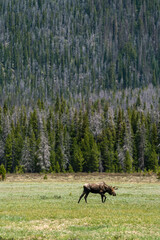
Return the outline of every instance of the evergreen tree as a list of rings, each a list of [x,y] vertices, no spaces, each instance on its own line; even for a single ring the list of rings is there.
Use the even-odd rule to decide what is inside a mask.
[[[56,165],[55,166],[56,172],[59,171],[64,172],[64,157],[62,149],[60,145],[59,145],[56,150],[55,155],[55,159]]]
[[[155,173],[157,171],[158,167],[158,157],[156,152],[154,148],[153,151],[151,153],[149,160],[149,169],[154,171]]]
[[[89,168],[90,163],[91,149],[90,142],[90,138],[91,136],[89,131],[87,127],[84,134],[84,137],[81,141],[81,146],[83,154],[84,162],[83,168],[85,172],[89,172],[90,166]]]
[[[33,163],[33,159],[31,155],[30,142],[29,138],[27,136],[25,140],[24,139],[24,144],[22,150],[21,166],[24,168],[25,172],[33,172],[34,168]]]
[[[41,131],[40,142],[38,146],[38,149],[36,154],[37,156],[37,166],[39,167],[40,171],[46,171],[44,170],[48,171],[50,167],[51,163],[50,162],[50,146],[49,146],[47,137],[45,136],[45,132]]]
[[[4,146],[5,144],[4,143],[1,139],[0,142],[0,164],[4,164],[4,155],[5,157]]]
[[[36,138],[37,140],[38,138],[38,117],[36,109],[34,109],[33,114],[32,112],[30,116],[29,127],[31,127],[33,131]]]
[[[73,160],[71,165],[72,165],[74,171],[77,172],[82,172],[83,168],[84,159],[83,156],[82,152],[80,148],[81,147],[76,144],[78,143],[74,143],[73,150]]]
[[[151,142],[152,146],[156,151],[158,144],[158,136],[157,127],[155,123],[152,125],[151,132]]]
[[[50,165],[50,170],[52,171],[56,170],[54,169],[55,167],[55,151],[52,149],[51,148],[50,155],[50,163],[51,167]]]
[[[147,138],[145,145],[145,154],[144,152],[145,156],[144,154],[145,160],[145,169],[147,170],[151,170],[152,168],[150,160],[152,152],[152,146],[149,140]]]
[[[109,172],[111,169],[111,164],[110,157],[108,151],[108,142],[107,138],[103,133],[100,145],[101,157],[102,164],[104,169],[102,170]]]
[[[95,172],[99,171],[100,155],[98,148],[96,143],[94,141],[91,151],[90,160],[89,169],[91,172]]]
[[[144,170],[144,159],[145,143],[146,139],[145,132],[145,127],[143,123],[142,125],[139,121],[138,123],[138,126],[135,138],[137,151],[138,155],[138,168],[142,170]]]
[[[124,162],[124,166],[125,172],[130,173],[132,170],[132,159],[128,150],[127,149]]]
[[[118,161],[120,168],[119,169],[120,171],[124,171],[125,167],[125,153],[123,148],[118,145],[117,149],[117,153]]]
[[[13,142],[12,136],[13,135],[9,134],[6,140],[5,147],[5,167],[7,172],[12,172],[13,170],[13,162],[12,147],[12,140]]]
[[[116,129],[116,143],[122,147],[123,145],[124,131],[124,124],[122,118],[123,120],[123,114],[121,109],[119,109],[117,120]]]
[[[29,148],[30,154],[29,154],[30,156],[33,168],[32,167],[32,172],[38,172],[39,169],[37,169],[37,161],[36,157],[37,145],[35,135],[33,131],[32,129],[30,134],[32,135],[29,137]]]
[[[108,172],[112,172],[113,171],[117,168],[117,164],[114,157],[114,147],[115,143],[114,138],[114,130],[109,128],[108,127],[104,133],[103,133],[100,146],[101,154],[101,159],[104,167],[104,171]]]
[[[20,166],[20,162],[22,157],[22,153],[23,143],[23,139],[19,131],[20,131],[19,129],[18,131],[15,135],[13,141],[13,145],[12,149],[13,155],[13,170],[17,169],[15,168],[18,167]]]

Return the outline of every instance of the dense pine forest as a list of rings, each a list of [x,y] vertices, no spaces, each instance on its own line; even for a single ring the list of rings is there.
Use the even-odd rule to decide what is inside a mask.
[[[6,104],[0,110],[0,161],[5,167],[8,172],[40,172],[49,171],[62,172],[66,171],[85,172],[103,171],[110,172],[130,172],[146,170],[158,171],[159,167],[160,143],[160,121],[159,117],[160,101],[158,102],[160,94],[150,85],[150,90],[143,90],[143,97],[140,97],[140,92],[136,90],[128,92],[128,90],[124,91],[122,95],[117,93],[115,97],[112,92],[107,101],[106,97],[96,100],[89,99],[87,103],[83,100],[74,102],[72,100],[67,101],[62,97],[56,96],[55,104],[47,105],[39,99],[34,109],[23,106],[9,109]],[[148,105],[150,99],[150,105]]]
[[[8,172],[92,172],[96,171],[117,172],[158,171],[160,164],[160,59],[160,0],[67,0],[0,0],[0,164],[3,164]]]

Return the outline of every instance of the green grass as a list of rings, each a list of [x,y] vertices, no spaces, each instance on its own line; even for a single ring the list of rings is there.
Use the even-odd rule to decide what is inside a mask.
[[[54,239],[74,240],[93,239],[124,239],[128,240],[135,239],[160,239],[160,187],[159,183],[116,183],[119,187],[116,197],[107,195],[107,201],[102,205],[100,195],[89,194],[88,198],[88,204],[85,203],[83,198],[79,205],[77,202],[79,197],[82,192],[83,183],[79,181],[68,182],[67,180],[62,182],[57,181],[29,182],[0,182],[0,239]]]

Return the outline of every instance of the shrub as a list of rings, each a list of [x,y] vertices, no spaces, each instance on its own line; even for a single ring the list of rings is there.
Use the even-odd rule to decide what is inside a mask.
[[[69,164],[68,172],[71,173],[73,173],[74,172],[72,166]]]
[[[157,178],[160,179],[160,167],[157,173]]]
[[[60,166],[58,162],[59,161],[57,161],[54,167],[54,171],[57,173],[60,173],[61,169],[60,170]]]
[[[16,166],[15,171],[16,174],[23,174],[24,172],[23,166],[19,165],[21,166]]]
[[[46,173],[44,176],[44,180],[47,180],[48,178]]]
[[[1,164],[0,167],[0,175],[2,175],[2,181],[4,181],[6,177],[6,170],[3,164]]]
[[[149,168],[148,173],[149,176],[153,175],[153,170],[150,170]]]

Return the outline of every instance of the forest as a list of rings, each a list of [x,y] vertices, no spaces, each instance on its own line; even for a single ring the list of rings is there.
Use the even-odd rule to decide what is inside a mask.
[[[26,109],[26,106],[8,108],[6,102],[0,110],[0,163],[3,164],[8,172],[85,172],[93,172],[97,171],[112,172],[120,172],[159,171],[160,141],[160,121],[159,117],[160,101],[160,92],[151,85],[150,88],[143,91],[143,96],[138,89],[123,92],[115,95],[111,91],[110,96],[101,98],[93,99],[72,100],[68,101],[57,95],[55,104],[47,105],[39,99],[33,108]]]
[[[76,0],[0,0],[0,164],[3,164],[8,172],[93,172],[97,171],[104,172],[120,172],[159,171],[160,161],[160,40],[160,0]]]

